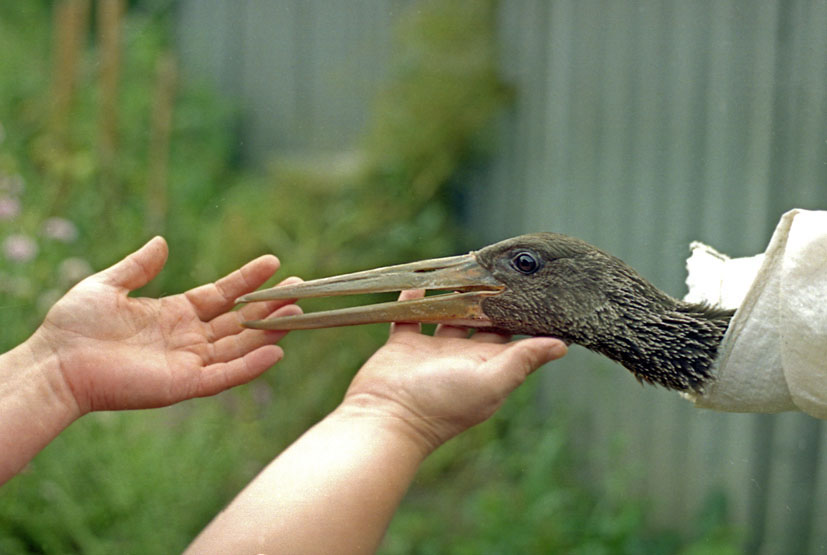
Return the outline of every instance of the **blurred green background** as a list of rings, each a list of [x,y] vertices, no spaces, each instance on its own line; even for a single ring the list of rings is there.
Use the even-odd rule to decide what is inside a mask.
[[[51,304],[76,281],[118,259],[158,232],[168,239],[172,255],[162,275],[140,293],[153,296],[176,293],[218,277],[261,253],[274,252],[283,260],[281,275],[312,277],[466,251],[507,234],[542,229],[574,233],[614,250],[640,267],[653,262],[617,238],[630,214],[652,215],[647,188],[613,188],[612,178],[631,184],[645,170],[646,152],[622,152],[626,131],[641,136],[656,104],[643,87],[624,88],[611,63],[597,67],[592,51],[617,62],[640,62],[635,78],[646,79],[652,59],[621,55],[611,27],[594,23],[608,6],[590,1],[582,14],[569,2],[525,2],[516,7],[485,0],[354,2],[336,7],[317,2],[247,2],[147,0],[34,0],[0,3],[0,348],[7,350],[31,334]],[[251,385],[163,410],[88,415],[71,427],[0,491],[0,553],[168,553],[180,551],[262,466],[338,403],[353,373],[386,336],[385,325],[290,334],[283,342],[288,357]],[[494,418],[441,448],[426,462],[387,533],[382,553],[732,553],[756,541],[741,519],[733,519],[726,487],[698,488],[697,503],[676,509],[681,521],[664,517],[664,492],[638,485],[645,470],[630,460],[629,429],[653,417],[641,411],[612,418],[608,397],[624,398],[604,376],[607,371],[631,388],[635,382],[611,364],[572,354],[594,412],[631,427],[594,425],[569,387],[534,376]],[[687,197],[671,197],[667,186],[656,196],[691,201],[671,204],[679,224],[704,203],[721,204],[739,197],[723,188],[699,201],[690,158],[673,157],[674,173],[662,167],[650,180],[672,177]],[[337,12],[350,14],[354,35],[340,40],[353,47],[305,61],[298,44],[338,40]],[[773,188],[763,214],[750,216],[759,251],[787,199]],[[686,225],[655,248],[679,253],[699,227]],[[620,24],[651,15],[656,3],[636,2],[617,12]],[[680,135],[690,115],[669,127],[679,146],[716,149]],[[564,144],[533,130],[536,122],[571,134]],[[608,75],[604,89],[589,88],[585,71]],[[698,109],[715,121],[715,109],[685,102],[686,115]],[[679,256],[659,278],[673,285]],[[772,432],[772,423],[761,421],[747,433]],[[683,83],[694,75],[660,67]],[[814,207],[824,200],[822,189],[807,197]],[[721,160],[718,173],[738,179]],[[615,88],[628,103],[611,104]],[[668,13],[680,23],[693,14]],[[556,171],[540,172],[535,164],[542,162]]]

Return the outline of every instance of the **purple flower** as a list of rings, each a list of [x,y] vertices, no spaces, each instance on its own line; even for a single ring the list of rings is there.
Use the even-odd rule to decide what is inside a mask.
[[[17,174],[13,175],[4,175],[0,174],[0,192],[9,194],[13,196],[17,196],[21,194],[25,187],[25,182],[21,175]]]
[[[32,284],[30,280],[23,276],[16,276],[7,274],[0,272],[0,293],[9,295],[13,297],[21,298],[25,298],[32,294]]]
[[[5,220],[13,220],[20,212],[20,203],[17,198],[6,196],[0,196],[0,221]]]
[[[47,219],[43,225],[43,233],[46,237],[67,243],[73,242],[78,237],[78,232],[74,223],[66,219],[57,217]]]
[[[66,259],[61,262],[58,269],[58,273],[61,283],[67,286],[73,285],[93,273],[91,265],[84,259],[77,257],[72,257]]]
[[[27,262],[36,256],[38,251],[38,246],[34,239],[29,236],[22,234],[14,234],[7,237],[3,242],[3,251],[5,255],[9,260],[17,262]]]
[[[57,289],[49,289],[40,293],[36,301],[36,304],[38,311],[41,315],[45,315],[49,310],[62,296],[62,292]]]

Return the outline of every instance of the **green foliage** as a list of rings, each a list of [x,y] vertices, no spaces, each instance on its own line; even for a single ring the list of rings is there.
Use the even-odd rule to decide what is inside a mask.
[[[98,150],[98,128],[100,124],[99,91],[96,72],[100,53],[95,49],[84,49],[77,68],[77,79],[64,133],[56,133],[51,122],[54,106],[51,78],[50,9],[37,2],[0,4],[0,76],[0,123],[4,140],[0,141],[0,203],[16,203],[18,214],[0,218],[0,305],[4,326],[0,348],[7,349],[23,340],[42,318],[50,304],[83,275],[106,266],[137,247],[155,231],[147,225],[148,140],[157,62],[168,48],[166,35],[158,24],[136,13],[125,20],[122,76],[118,91],[118,143],[112,179],[107,183]],[[229,167],[231,112],[212,94],[186,89],[179,93],[172,128],[167,217],[164,233],[174,252],[197,252],[200,239],[198,232],[204,211],[211,209],[233,175]],[[179,291],[194,285],[190,257],[172,256],[165,271],[151,288],[153,292]],[[11,236],[12,253],[6,248]]]
[[[51,58],[53,42],[51,6],[44,2],[0,3],[0,145],[0,348],[6,350],[28,337],[53,302],[83,276],[112,262],[141,244],[154,231],[147,227],[147,179],[149,130],[158,62],[167,50],[167,37],[160,24],[134,12],[124,21],[124,44],[117,118],[118,145],[112,178],[105,187],[103,166],[98,150],[99,94],[96,75],[100,53],[96,47],[83,48],[76,67],[77,81],[61,137],[53,127],[54,93]],[[165,553],[182,549],[217,511],[254,475],[263,460],[274,455],[276,449],[263,441],[257,421],[250,416],[258,407],[249,390],[217,400],[199,401],[161,411],[91,415],[76,423],[43,451],[24,472],[0,490],[0,553],[102,553],[125,552]],[[188,89],[179,92],[172,124],[168,200],[169,217],[164,232],[174,252],[198,252],[203,212],[213,206],[234,172],[229,166],[231,113],[213,94]],[[179,292],[196,284],[191,273],[191,256],[173,256],[151,292]]]
[[[579,462],[570,448],[565,415],[558,409],[547,415],[537,410],[536,396],[538,377],[534,376],[511,396],[504,407],[488,422],[445,445],[424,465],[404,504],[392,523],[380,552],[384,554],[564,553],[581,554],[665,554],[682,553],[735,554],[737,539],[726,524],[726,509],[722,498],[701,513],[705,518],[685,534],[667,530],[650,530],[646,524],[647,509],[644,501],[628,493],[630,478],[621,467],[608,475],[598,477],[586,488],[577,472]]]
[[[232,110],[210,92],[179,89],[172,124],[164,232],[172,252],[166,269],[145,294],[174,294],[217,277],[257,255],[273,251],[284,257],[282,276],[297,274],[306,278],[462,251],[451,217],[451,175],[478,150],[480,133],[510,93],[496,77],[495,3],[480,0],[420,1],[400,18],[395,64],[360,144],[336,156],[275,159],[266,173],[255,174],[232,167]],[[180,551],[267,461],[337,404],[353,373],[386,336],[386,326],[293,333],[282,342],[288,356],[271,372],[251,384],[210,399],[197,400],[164,410],[89,415],[73,425],[0,491],[0,553],[166,553]],[[104,267],[139,245],[152,232],[147,189],[151,110],[158,62],[169,49],[165,23],[131,10],[126,17],[118,112],[118,150],[110,176],[97,150],[100,92],[95,82],[100,53],[94,43],[83,49],[66,135],[57,139],[48,119],[52,110],[50,2],[0,3],[0,244],[13,235],[28,238],[34,251],[0,252],[0,348],[9,349],[30,334],[52,302],[87,272]],[[645,505],[583,486],[575,478],[564,425],[537,416],[533,380],[492,420],[446,445],[427,461],[392,526],[382,550],[386,553],[493,553],[565,551],[577,553],[670,552],[714,553],[701,547],[731,545],[732,538],[714,522],[691,537],[644,533]]]
[[[180,551],[238,488],[253,476],[257,468],[249,462],[247,448],[257,435],[254,422],[235,421],[232,427],[227,425],[227,406],[213,402],[183,409],[141,413],[101,413],[88,416],[58,437],[30,466],[25,473],[5,485],[0,502],[0,552],[5,553],[166,553]]]

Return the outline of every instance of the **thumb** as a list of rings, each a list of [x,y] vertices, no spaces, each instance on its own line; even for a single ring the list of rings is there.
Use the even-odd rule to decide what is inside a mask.
[[[566,344],[558,339],[546,337],[538,337],[524,339],[511,343],[508,348],[487,362],[485,370],[492,375],[488,376],[496,383],[496,387],[507,394],[521,385],[530,374],[546,363],[564,356],[567,352]]]
[[[102,272],[102,279],[110,285],[127,291],[131,291],[140,288],[155,278],[164,266],[168,255],[168,247],[164,237],[156,236],[146,243],[139,249],[108,268]]]
[[[567,354],[567,344],[560,339],[548,337],[535,337],[533,338],[527,338],[517,342],[515,351],[517,351],[518,364],[522,364],[527,376],[543,365],[551,361],[561,358]]]

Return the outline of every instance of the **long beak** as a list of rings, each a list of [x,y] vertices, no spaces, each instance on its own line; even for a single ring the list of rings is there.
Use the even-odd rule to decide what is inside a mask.
[[[406,322],[445,323],[475,327],[486,327],[492,324],[483,311],[481,304],[483,298],[500,293],[505,287],[477,262],[474,252],[465,255],[427,260],[330,277],[286,286],[279,286],[245,295],[237,299],[239,303],[258,301],[400,291],[410,289],[448,290],[455,292],[407,301],[392,302],[247,322],[243,324],[250,328],[277,330],[308,329],[385,322]]]

